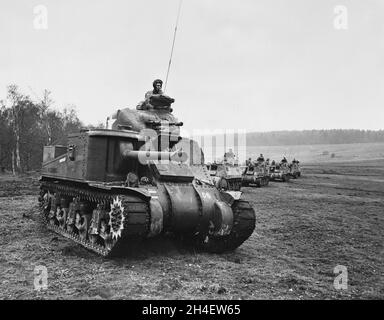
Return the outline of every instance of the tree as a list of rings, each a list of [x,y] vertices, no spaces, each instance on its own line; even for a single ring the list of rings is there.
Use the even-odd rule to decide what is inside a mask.
[[[0,168],[12,169],[13,173],[36,169],[41,166],[42,160],[43,146],[46,145],[56,144],[60,142],[65,144],[68,133],[77,131],[83,126],[73,106],[65,109],[61,112],[52,108],[54,104],[50,91],[45,90],[42,98],[35,102],[28,96],[21,93],[16,85],[9,85],[6,100],[0,102]]]
[[[28,97],[23,95],[18,92],[18,87],[15,85],[10,85],[7,89],[8,91],[7,98],[10,104],[10,105],[5,111],[5,116],[6,120],[12,129],[12,133],[14,138],[14,147],[12,150],[12,170],[15,174],[15,169],[19,172],[23,169],[21,168],[20,147],[20,143],[21,123],[24,110],[26,108],[30,105],[30,101]]]

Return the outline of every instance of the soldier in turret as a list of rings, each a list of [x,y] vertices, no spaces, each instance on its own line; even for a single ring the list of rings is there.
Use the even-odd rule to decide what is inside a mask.
[[[264,158],[263,154],[260,154],[260,155],[257,159],[258,162],[264,162]]]
[[[150,98],[152,95],[159,94],[163,94],[162,88],[163,82],[163,81],[159,79],[155,79],[153,83],[153,90],[149,91],[145,94],[145,98],[146,100]]]
[[[232,149],[230,147],[229,151],[224,153],[224,160],[227,160],[235,157],[235,155]]]
[[[163,85],[163,81],[159,79],[157,79],[153,81],[153,90],[146,92],[145,96],[145,100],[140,102],[139,103],[136,108],[138,110],[146,110],[153,109],[153,105],[150,102],[150,98],[155,95],[163,95],[162,86]]]

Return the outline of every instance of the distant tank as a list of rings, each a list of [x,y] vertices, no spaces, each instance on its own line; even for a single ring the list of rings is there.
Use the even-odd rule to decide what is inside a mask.
[[[265,162],[261,162],[263,163],[257,163],[247,166],[244,171],[242,177],[242,185],[245,186],[255,186],[260,187],[267,186],[269,183],[269,166],[266,165]]]
[[[207,168],[217,188],[221,190],[240,191],[242,178],[241,176],[243,171],[239,165],[238,160],[234,152],[230,148],[229,151],[224,153],[224,157],[220,160],[216,160],[211,164],[207,164]]]
[[[287,163],[281,163],[279,164],[275,164],[270,166],[269,171],[269,176],[271,181],[278,181],[289,182],[290,178],[290,169]]]
[[[207,168],[210,175],[216,186],[219,190],[232,191],[240,191],[242,183],[242,171],[240,167],[229,163],[223,162],[207,164]]]
[[[290,176],[295,179],[296,179],[301,176],[301,168],[299,162],[300,161],[294,160],[289,166],[290,172]]]
[[[242,199],[240,192],[217,190],[204,164],[203,153],[195,142],[181,140],[179,127],[183,125],[173,116],[171,106],[174,100],[162,94],[149,98],[150,105],[142,104],[137,107],[138,110],[124,109],[117,112],[116,120],[111,129],[84,130],[70,135],[68,146],[45,146],[40,182],[41,186],[40,200],[42,215],[48,228],[103,256],[121,255],[130,250],[132,243],[170,233],[210,252],[223,252],[235,249],[250,237],[255,227],[255,212],[248,202]]]

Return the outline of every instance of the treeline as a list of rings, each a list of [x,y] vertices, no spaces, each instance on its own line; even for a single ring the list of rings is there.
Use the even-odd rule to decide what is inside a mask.
[[[29,96],[22,93],[16,85],[11,85],[7,87],[7,95],[5,99],[0,101],[0,171],[10,170],[14,173],[27,171],[37,169],[41,167],[42,160],[43,146],[53,144],[65,144],[68,133],[79,130],[83,125],[73,107],[66,108],[61,111],[54,108],[54,103],[51,97],[51,92],[45,90],[41,99],[34,100]]]
[[[337,144],[360,143],[384,142],[384,130],[373,131],[371,130],[360,130],[350,129],[346,130],[342,129],[335,129],[331,130],[314,130],[292,131],[257,132],[247,133],[247,146],[257,146],[290,145],[301,145],[324,144]]]
[[[67,135],[85,126],[78,118],[76,111],[73,107],[65,108],[61,111],[55,108],[54,102],[49,91],[45,90],[42,97],[34,100],[29,96],[22,93],[16,85],[9,85],[7,89],[7,94],[4,100],[0,100],[0,171],[10,170],[14,173],[40,169],[42,161],[43,145],[61,144],[66,145]],[[320,144],[335,144],[384,142],[384,130],[375,131],[367,130],[343,130],[316,130],[267,132],[263,133],[255,132],[247,134],[247,146],[299,145]],[[96,126],[88,126],[95,128],[103,127],[103,123]]]

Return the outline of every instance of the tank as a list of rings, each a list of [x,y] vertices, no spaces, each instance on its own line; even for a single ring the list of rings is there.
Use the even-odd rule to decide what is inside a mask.
[[[209,163],[206,165],[210,175],[217,188],[221,190],[237,191],[241,191],[242,181],[242,177],[241,177],[243,170],[239,165],[238,160],[234,152],[230,148],[229,151],[224,153],[222,159],[215,160],[213,163]]]
[[[205,166],[203,153],[197,143],[191,140],[185,140],[180,137],[180,128],[182,124],[173,115],[171,106],[173,99],[163,95],[151,97],[149,107],[142,104],[135,110],[127,108],[119,111],[115,114],[116,120],[110,129],[88,129],[69,135],[67,146],[45,146],[40,182],[41,190],[39,199],[41,206],[41,214],[48,228],[105,257],[123,255],[132,249],[132,243],[142,242],[150,238],[172,235],[186,241],[197,248],[211,252],[221,253],[235,249],[251,236],[255,227],[255,213],[250,204],[241,197],[241,192],[217,189]]]
[[[260,162],[247,166],[243,172],[242,179],[242,185],[245,186],[250,186],[263,187],[268,185],[269,183],[269,166],[264,162]]]
[[[290,178],[290,169],[287,163],[281,163],[279,164],[271,165],[269,169],[269,176],[271,181],[278,181],[289,182]]]
[[[221,190],[228,191],[240,191],[242,183],[242,175],[241,177],[242,172],[239,166],[224,162],[217,163],[207,164],[207,168],[212,179],[216,187]]]
[[[299,161],[295,160],[293,160],[291,164],[289,166],[290,172],[290,176],[294,179],[296,179],[301,176],[301,170],[300,166]]]

